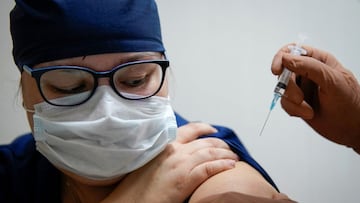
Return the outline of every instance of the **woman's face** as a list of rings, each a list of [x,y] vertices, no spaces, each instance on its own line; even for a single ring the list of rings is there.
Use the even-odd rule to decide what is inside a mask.
[[[34,69],[42,67],[52,66],[67,65],[86,67],[94,70],[95,71],[107,71],[121,64],[134,61],[143,60],[156,60],[163,59],[163,55],[159,53],[151,52],[134,52],[132,53],[116,53],[106,54],[92,55],[84,57],[77,57],[46,62],[38,64],[33,67]],[[44,101],[38,89],[35,79],[25,72],[23,72],[21,76],[22,92],[23,96],[24,108],[33,110],[35,108],[33,106]],[[113,181],[106,181],[101,183],[96,181],[87,180],[74,174],[72,174],[66,171],[62,171],[66,174],[75,179],[80,180],[88,184],[106,184]],[[166,97],[168,94],[167,80],[166,77],[164,83],[161,89],[157,94],[157,96],[162,96]],[[110,85],[109,78],[99,78],[98,81],[98,85]],[[33,132],[33,112],[27,112],[28,121],[30,126]]]

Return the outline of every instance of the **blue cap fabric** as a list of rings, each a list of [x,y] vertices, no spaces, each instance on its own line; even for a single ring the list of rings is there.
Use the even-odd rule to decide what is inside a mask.
[[[43,62],[60,59],[81,56],[96,54],[120,52],[138,52],[145,51],[164,52],[165,50],[162,42],[160,24],[157,8],[156,4],[154,0],[50,0],[16,0],[16,5],[10,14],[10,21],[11,33],[13,41],[13,56],[16,64],[22,72],[22,65],[34,65]]]

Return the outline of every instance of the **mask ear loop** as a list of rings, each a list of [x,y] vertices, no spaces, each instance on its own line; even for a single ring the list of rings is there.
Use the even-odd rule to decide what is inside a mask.
[[[22,102],[22,105],[25,111],[31,113],[35,113],[35,110],[34,109],[30,109],[25,106],[24,102]]]

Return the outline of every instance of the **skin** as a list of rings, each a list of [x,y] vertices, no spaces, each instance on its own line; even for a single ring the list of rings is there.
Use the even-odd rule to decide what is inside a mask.
[[[322,136],[336,143],[353,148],[358,153],[360,153],[360,87],[359,83],[353,74],[348,70],[331,54],[321,50],[308,46],[303,46],[307,51],[307,56],[298,56],[290,55],[287,46],[284,46],[275,56],[273,60],[271,69],[274,75],[280,75],[284,66],[295,73],[289,83],[285,95],[281,100],[282,107],[289,115],[301,118],[310,126]]]
[[[242,193],[236,192],[223,192],[225,193],[216,194],[200,200],[195,203],[199,203],[248,203],[295,203],[295,201],[293,201],[285,197],[278,197],[281,199],[271,199],[248,195]]]
[[[237,162],[235,168],[231,169],[215,175],[202,184],[191,197],[190,203],[197,203],[200,201],[205,203],[204,197],[213,197],[217,195],[217,194],[221,195],[226,194],[229,192],[233,192],[250,195],[267,199],[289,199],[286,195],[276,192],[272,186],[261,176],[261,174],[245,162]],[[234,202],[229,200],[225,202]],[[224,195],[224,200],[226,200],[225,196],[228,196]]]
[[[63,189],[62,193],[63,201],[69,203],[75,201],[74,197],[83,202],[91,203],[96,202],[167,202],[180,203],[193,194],[191,203],[216,193],[217,186],[226,182],[221,192],[228,191],[238,191],[248,194],[269,198],[274,198],[280,195],[273,187],[266,182],[260,174],[247,164],[240,161],[236,154],[232,152],[227,144],[220,139],[212,138],[196,139],[200,136],[216,132],[216,129],[205,123],[191,123],[178,129],[176,140],[168,145],[164,151],[144,166],[122,177],[103,181],[95,181],[82,177],[63,169],[59,168],[63,175]],[[123,53],[92,55],[91,56],[70,58],[37,64],[34,68],[57,65],[74,65],[87,67],[97,71],[109,70],[118,65],[129,61],[149,59],[159,59],[163,57],[158,53],[144,52],[146,53]],[[24,106],[28,109],[33,109],[33,105],[44,101],[37,88],[35,80],[23,71],[22,76],[22,86]],[[157,96],[168,96],[167,78],[164,85]],[[33,129],[33,112],[26,112],[31,129]],[[109,78],[101,78],[98,85],[109,85]]]

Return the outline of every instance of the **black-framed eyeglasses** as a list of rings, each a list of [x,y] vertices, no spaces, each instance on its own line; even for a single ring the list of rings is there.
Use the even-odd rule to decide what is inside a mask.
[[[95,71],[86,67],[74,66],[52,66],[34,69],[26,65],[23,66],[24,71],[35,78],[38,88],[44,100],[50,104],[57,106],[73,106],[82,104],[91,98],[98,86],[98,78],[109,77],[110,84],[114,91],[122,98],[130,100],[139,100],[148,98],[157,94],[163,85],[166,71],[169,66],[169,60],[142,60],[121,64],[108,71]]]

